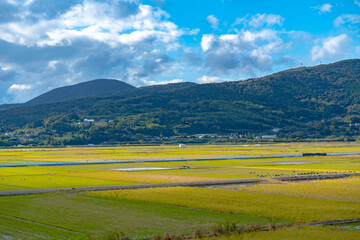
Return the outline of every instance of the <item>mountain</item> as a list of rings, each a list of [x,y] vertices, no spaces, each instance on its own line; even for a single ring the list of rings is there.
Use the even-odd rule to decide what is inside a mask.
[[[145,135],[156,136],[168,136],[201,133],[216,133],[220,134],[235,133],[250,135],[255,134],[272,134],[275,128],[279,137],[294,139],[299,138],[329,138],[347,137],[352,138],[359,135],[360,115],[360,60],[354,59],[329,64],[285,70],[265,77],[240,81],[206,84],[186,84],[181,87],[167,86],[154,86],[129,90],[112,95],[75,99],[59,103],[46,104],[35,106],[24,106],[0,111],[0,125],[7,129],[22,129],[29,132],[34,131],[50,144],[58,144],[99,143],[103,141],[128,141],[136,139],[143,139]],[[103,125],[74,124],[81,121],[85,118],[110,119],[114,121]]]
[[[39,96],[27,102],[26,105],[35,105],[66,101],[72,99],[93,96],[105,95],[114,94],[118,92],[136,88],[124,82],[112,79],[97,79],[95,80],[89,81],[77,84],[71,86],[67,86],[54,89]]]

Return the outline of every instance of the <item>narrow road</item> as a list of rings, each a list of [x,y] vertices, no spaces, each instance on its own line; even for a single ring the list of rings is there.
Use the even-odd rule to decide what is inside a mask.
[[[246,179],[234,179],[230,180],[210,181],[188,182],[165,183],[157,184],[148,184],[126,185],[103,186],[87,187],[64,188],[42,189],[21,190],[7,191],[0,191],[0,197],[7,196],[27,195],[36,194],[40,194],[53,193],[61,191],[91,191],[114,190],[136,189],[153,188],[176,187],[180,186],[185,187],[197,187],[220,186],[225,186],[261,183],[265,179],[270,179],[268,178],[248,178]],[[354,176],[360,176],[360,173],[344,173],[342,174],[337,174],[315,175],[301,176],[279,177],[269,178],[272,179],[282,181],[294,181],[311,180],[332,179],[349,177]]]

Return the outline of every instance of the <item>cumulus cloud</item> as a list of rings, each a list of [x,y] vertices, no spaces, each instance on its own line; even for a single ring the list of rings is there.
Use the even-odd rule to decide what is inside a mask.
[[[315,9],[319,10],[319,14],[325,13],[327,12],[331,12],[333,7],[331,4],[327,3],[325,4],[324,4],[320,6],[312,7]]]
[[[32,88],[32,86],[27,84],[13,84],[13,86],[12,84],[8,90],[9,92],[18,91],[28,90]]]
[[[217,83],[227,81],[232,81],[229,79],[224,79],[214,76],[209,76],[203,75],[203,76],[197,79],[197,82],[202,84],[207,83]]]
[[[334,37],[330,37],[322,40],[320,45],[318,45],[314,46],[311,50],[311,58],[313,61],[316,60],[323,59],[338,60],[344,57],[350,52],[351,48],[350,48],[352,41],[350,37],[345,34],[341,34],[341,35]]]
[[[237,25],[243,25],[246,27],[253,27],[257,28],[270,27],[275,25],[279,25],[280,26],[283,24],[284,18],[279,15],[269,14],[258,14],[254,15],[248,15],[242,18],[237,18],[233,24],[232,25],[233,27]]]
[[[206,65],[210,70],[216,74],[226,74],[230,71],[234,71],[251,75],[258,71],[269,71],[273,62],[271,54],[278,53],[285,45],[279,36],[277,31],[270,29],[263,29],[254,31],[246,30],[240,31],[235,34],[226,34],[218,36],[214,35],[203,35],[201,43],[202,50],[206,56]]]
[[[354,2],[354,4],[355,4],[360,7],[360,1],[356,0]]]
[[[171,80],[158,81],[150,80],[144,80],[142,81],[146,84],[144,85],[159,85],[172,84],[186,82],[182,79],[173,79]]]
[[[319,10],[323,13],[326,12],[331,12],[331,10],[333,6],[332,5],[327,3],[328,4],[322,4],[324,5],[320,6]]]
[[[235,22],[231,25],[232,29],[226,34],[203,34],[200,44],[204,61],[204,65],[208,75],[222,76],[226,75],[230,76],[253,77],[271,72],[275,68],[280,68],[294,66],[295,63],[293,57],[284,54],[284,50],[289,50],[301,44],[303,46],[313,41],[312,35],[306,32],[300,31],[287,31],[282,28],[284,19],[281,15],[267,14],[256,14],[254,15],[247,15],[242,18],[237,18]]]
[[[359,15],[345,14],[347,15],[342,15],[338,17],[333,21],[334,25],[338,27],[339,26],[346,24],[359,24],[360,22],[360,15]]]
[[[135,85],[142,85],[145,78],[152,78],[172,71],[176,60],[170,57],[171,53],[178,50],[180,45],[178,41],[181,36],[187,34],[197,34],[198,31],[181,29],[175,24],[169,20],[169,15],[159,8],[144,4],[137,0],[71,0],[67,1],[49,0],[30,0],[22,1],[0,1],[0,48],[2,53],[0,57],[0,82],[7,83],[8,94],[12,95],[14,101],[27,100],[41,93],[60,86],[98,78],[116,78]],[[20,89],[21,86],[34,86],[27,89]],[[28,98],[20,97],[19,92]],[[11,71],[7,68],[11,65]]]
[[[206,18],[209,24],[210,24],[213,29],[217,29],[219,24],[219,20],[213,15],[210,15]]]
[[[147,5],[139,4],[139,5],[126,1],[98,1],[85,0],[80,4],[72,5],[70,9],[67,4],[65,9],[69,9],[62,14],[56,13],[59,15],[49,14],[55,18],[48,19],[49,16],[39,16],[33,20],[28,18],[9,24],[0,25],[0,38],[9,42],[30,46],[35,45],[40,46],[51,45],[49,46],[69,45],[78,39],[87,39],[106,43],[114,47],[121,45],[135,45],[149,40],[156,41],[160,43],[170,43],[183,34],[174,23],[164,20],[169,16],[164,12]],[[34,0],[30,6],[35,4],[41,0]],[[36,12],[32,12],[31,17],[36,16]],[[79,1],[69,1],[75,3]]]
[[[29,93],[30,92],[28,91],[32,89],[32,85],[26,84],[13,84],[8,88],[7,93],[13,95],[15,99],[19,101],[23,101],[27,99]]]
[[[205,51],[209,50],[212,46],[212,45],[215,40],[215,38],[213,34],[206,34],[202,36],[201,45],[202,50]]]

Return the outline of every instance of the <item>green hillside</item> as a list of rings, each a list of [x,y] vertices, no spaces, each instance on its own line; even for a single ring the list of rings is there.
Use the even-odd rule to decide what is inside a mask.
[[[108,141],[124,141],[144,138],[144,136],[161,136],[186,135],[202,133],[228,134],[233,133],[250,135],[273,134],[272,129],[279,129],[278,137],[289,138],[337,138],[341,137],[354,138],[359,134],[359,126],[355,123],[360,123],[360,60],[346,60],[336,63],[312,67],[292,69],[273,74],[266,77],[241,81],[212,84],[185,85],[180,87],[151,91],[147,90],[137,93],[125,92],[110,96],[82,98],[64,102],[40,105],[29,107],[24,106],[0,111],[0,121],[3,131],[13,131],[20,128],[37,136],[43,136],[43,139],[52,139],[54,144],[58,143],[54,139],[67,144],[92,142],[97,143]],[[83,124],[83,118],[114,120],[101,124]]]

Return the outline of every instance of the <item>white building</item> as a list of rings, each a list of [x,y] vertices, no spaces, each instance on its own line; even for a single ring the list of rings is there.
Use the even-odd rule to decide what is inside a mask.
[[[262,135],[261,138],[264,139],[275,139],[278,137],[275,135]]]
[[[86,118],[82,121],[87,122],[95,122],[95,120],[93,119],[88,119]]]

